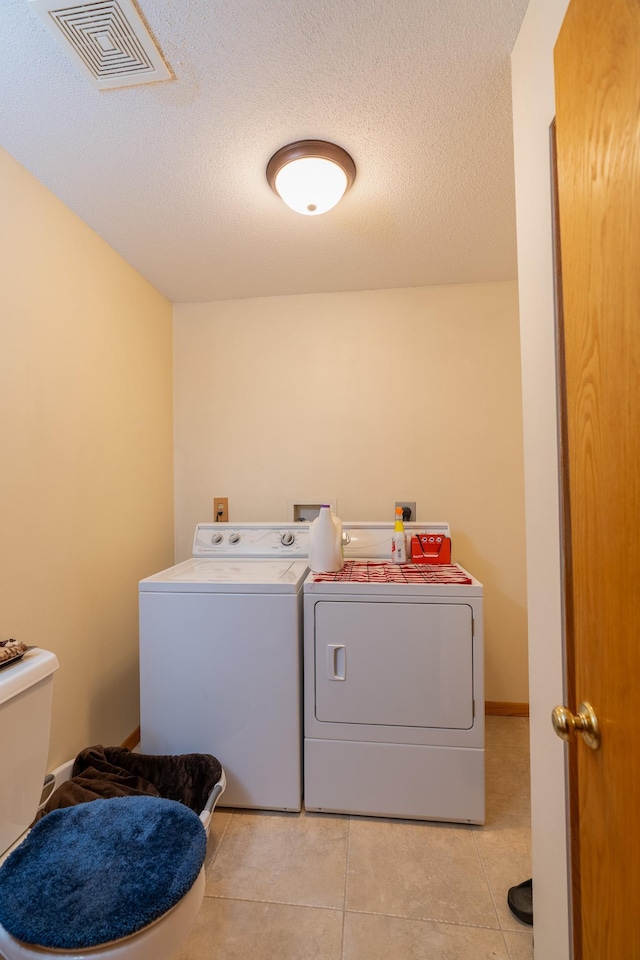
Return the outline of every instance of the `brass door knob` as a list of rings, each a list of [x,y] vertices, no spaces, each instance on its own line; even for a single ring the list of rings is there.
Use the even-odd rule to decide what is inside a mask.
[[[600,743],[600,734],[598,721],[592,706],[587,702],[583,702],[578,709],[577,715],[572,714],[565,706],[556,706],[552,712],[552,722],[555,733],[564,740],[569,741],[574,731],[581,734],[586,744],[593,750],[598,750]]]

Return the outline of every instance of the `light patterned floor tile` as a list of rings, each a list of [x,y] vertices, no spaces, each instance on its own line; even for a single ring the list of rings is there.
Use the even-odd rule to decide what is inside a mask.
[[[341,960],[343,911],[268,903],[206,898],[187,942],[173,960]]]
[[[506,823],[487,829],[475,829],[473,834],[494,901],[501,927],[507,930],[523,930],[523,925],[511,912],[507,903],[507,896],[509,888],[531,877],[531,852],[530,829],[517,823]]]
[[[525,718],[499,717],[487,717],[485,739],[486,793],[486,826],[514,818],[525,824],[530,823],[529,721]]]
[[[350,829],[347,889],[347,910],[464,923],[490,927],[499,926],[489,889],[470,828],[410,821],[353,818]]]
[[[520,932],[504,931],[504,936],[509,952],[509,960],[533,960],[534,956],[533,947],[533,934],[530,927],[528,931]]]
[[[217,855],[221,841],[231,821],[233,810],[217,808],[214,812],[210,822],[210,826],[205,861],[205,869],[208,874]]]
[[[347,913],[345,919],[343,960],[437,960],[510,960],[502,933],[496,930],[419,920],[412,920],[393,917]]]
[[[330,815],[243,811],[235,812],[222,839],[212,869],[208,871],[206,896],[265,901],[343,909],[349,818]]]

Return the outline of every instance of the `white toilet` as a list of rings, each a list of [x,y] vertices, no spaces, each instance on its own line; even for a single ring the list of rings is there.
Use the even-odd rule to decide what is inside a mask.
[[[31,648],[26,652],[22,661],[0,671],[0,728],[4,733],[0,740],[0,865],[24,839],[37,811],[41,796],[47,761],[54,672],[59,668],[54,654],[38,648]],[[186,939],[203,900],[205,885],[205,874],[203,865],[196,880],[180,901],[156,920],[131,935],[96,946],[69,951],[32,945],[15,938],[0,924],[0,955],[8,960],[44,960],[48,957],[69,960],[98,960],[103,957],[125,960],[169,960]],[[207,835],[213,809],[225,786],[224,773],[200,817]],[[58,780],[71,776],[72,762],[56,770]]]

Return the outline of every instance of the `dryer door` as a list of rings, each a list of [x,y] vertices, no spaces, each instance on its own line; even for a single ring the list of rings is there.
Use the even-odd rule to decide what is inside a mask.
[[[324,722],[429,728],[470,729],[473,724],[473,623],[471,606],[463,603],[360,601],[356,602],[320,601],[315,604],[315,695],[316,719]]]

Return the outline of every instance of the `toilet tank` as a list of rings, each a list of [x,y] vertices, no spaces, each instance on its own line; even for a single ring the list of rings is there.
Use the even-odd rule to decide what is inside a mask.
[[[10,847],[32,822],[39,804],[47,765],[53,686],[53,675],[59,665],[56,656],[48,651],[34,647],[27,650],[22,660],[0,669],[0,855]]]

